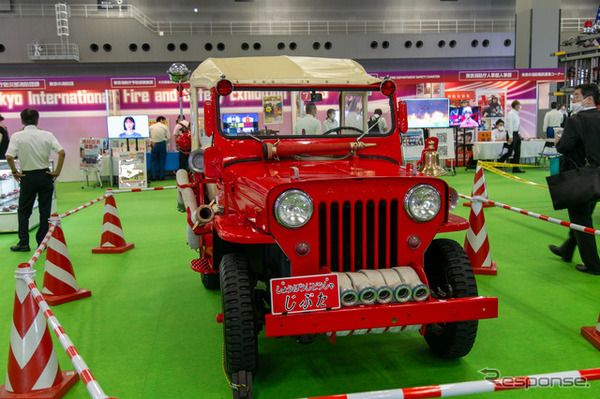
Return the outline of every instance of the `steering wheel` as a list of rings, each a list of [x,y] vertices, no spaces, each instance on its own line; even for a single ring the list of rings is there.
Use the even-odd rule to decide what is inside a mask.
[[[359,132],[360,134],[365,133],[360,129],[355,127],[347,126],[341,126],[329,130],[323,133],[323,135],[328,135],[334,133],[338,135],[341,135],[341,131],[346,129],[355,130]]]

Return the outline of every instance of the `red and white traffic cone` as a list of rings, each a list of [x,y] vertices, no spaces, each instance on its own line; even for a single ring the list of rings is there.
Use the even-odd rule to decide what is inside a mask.
[[[121,225],[115,200],[113,195],[106,196],[105,204],[101,240],[101,246],[92,249],[92,253],[122,253],[134,247],[134,243],[126,243]]]
[[[477,163],[476,169],[474,177],[474,181],[472,190],[471,197],[478,196],[488,200],[488,196],[486,186],[484,173],[484,169]],[[491,207],[494,205],[487,203],[483,203],[482,208]],[[464,202],[463,206],[471,207],[471,202]]]
[[[35,277],[35,271],[25,262],[19,265],[17,272],[17,279],[15,295],[6,382],[0,388],[0,398],[61,398],[80,379],[75,371],[61,371],[53,346],[51,336],[43,314],[24,280],[24,276]]]
[[[75,276],[63,232],[60,226],[60,219],[55,214],[49,220],[57,225],[48,242],[46,253],[46,258],[43,285],[41,292],[44,299],[49,305],[57,305],[79,299],[91,296],[91,291],[79,288]]]
[[[492,262],[487,232],[481,201],[475,200],[472,203],[469,219],[469,227],[466,234],[464,248],[468,256],[475,274],[496,275],[497,271],[496,262]]]
[[[598,349],[600,350],[600,315],[596,326],[586,327],[582,327],[581,330],[581,335],[584,337]]]

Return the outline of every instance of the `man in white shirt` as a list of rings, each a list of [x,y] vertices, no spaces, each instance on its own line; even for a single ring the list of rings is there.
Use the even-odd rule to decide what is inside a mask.
[[[151,153],[151,180],[164,180],[166,161],[166,144],[170,139],[170,132],[166,124],[168,120],[163,116],[158,116],[156,119],[156,123],[149,127],[152,148]]]
[[[312,102],[308,102],[305,107],[305,113],[304,117],[299,120],[294,128],[293,135],[316,135],[322,133],[322,129],[321,122],[315,118],[317,114],[317,110],[316,105]]]
[[[521,142],[522,138],[519,132],[520,122],[519,112],[521,108],[521,104],[518,100],[514,100],[511,104],[512,109],[508,112],[507,117],[508,145],[508,152],[500,157],[499,162],[505,162],[512,155],[511,163],[516,164],[520,163]],[[524,173],[524,171],[517,167],[513,167],[512,172],[515,173]]]
[[[563,113],[557,110],[557,102],[551,102],[551,110],[545,114],[544,119],[543,126],[543,130],[546,134],[546,138],[555,138],[555,129],[560,128],[563,121],[564,117]]]
[[[335,110],[333,109],[328,109],[327,112],[327,117],[323,122],[323,131],[324,133],[334,129],[338,127],[339,125],[336,119],[335,118]]]
[[[21,112],[20,117],[24,128],[12,135],[6,154],[6,160],[11,169],[13,176],[20,184],[19,206],[18,213],[18,233],[19,241],[17,245],[9,247],[14,252],[29,252],[29,219],[31,215],[36,197],[37,197],[40,217],[39,227],[36,235],[36,239],[39,246],[47,234],[49,227],[49,220],[51,213],[52,197],[54,190],[54,181],[61,173],[65,157],[65,151],[56,138],[51,132],[38,129],[39,114],[37,110],[27,108]],[[49,171],[50,155],[52,151],[58,154],[58,161],[54,171]],[[15,167],[14,159],[18,157],[19,161],[20,171]]]

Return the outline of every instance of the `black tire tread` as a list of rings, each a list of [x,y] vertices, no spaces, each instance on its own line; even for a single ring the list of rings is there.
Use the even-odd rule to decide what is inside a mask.
[[[218,273],[201,273],[201,281],[204,287],[209,290],[215,290],[219,289],[220,285],[220,278]]]
[[[477,286],[470,262],[464,250],[456,241],[448,239],[437,239],[432,241],[425,254],[425,271],[430,284],[430,288],[435,289],[433,285],[447,283],[453,288],[453,298],[473,297],[478,295]],[[433,332],[432,326],[428,326],[425,333],[425,338],[432,351],[438,356],[445,359],[455,359],[467,355],[473,347],[477,332],[478,320],[470,320],[449,323],[445,323],[442,333]]]
[[[250,274],[248,260],[236,254],[228,254],[222,257],[220,268],[220,275],[222,302],[224,320],[223,324],[224,332],[224,351],[226,372],[230,375],[235,372],[244,371],[255,373],[258,367],[258,357],[257,334],[255,319],[254,285]]]

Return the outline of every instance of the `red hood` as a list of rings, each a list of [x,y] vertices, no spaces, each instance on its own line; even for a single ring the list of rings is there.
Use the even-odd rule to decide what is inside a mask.
[[[418,179],[433,179],[419,174],[413,175],[409,174],[393,160],[371,157],[367,158],[355,157],[343,160],[327,161],[308,161],[286,160],[279,161],[247,160],[240,162],[235,162],[225,166],[224,180],[233,186],[233,198],[234,206],[249,219],[253,219],[258,226],[264,227],[265,215],[269,193],[278,186],[328,181],[339,183],[342,179],[355,180],[393,178],[401,176]],[[297,168],[297,178],[295,178],[295,168]]]

